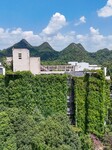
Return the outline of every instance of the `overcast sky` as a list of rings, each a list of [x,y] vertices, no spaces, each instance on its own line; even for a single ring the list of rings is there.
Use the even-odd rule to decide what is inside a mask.
[[[10,46],[24,38],[32,45],[37,46],[47,41],[56,50],[61,50],[67,46],[72,42],[77,43],[81,43],[85,48],[87,50],[91,52],[96,51],[103,48],[108,48],[112,50],[112,0],[0,0],[0,49],[6,48]]]

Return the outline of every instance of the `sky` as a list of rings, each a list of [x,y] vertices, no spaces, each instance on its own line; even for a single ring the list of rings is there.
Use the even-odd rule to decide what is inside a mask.
[[[38,46],[44,42],[48,42],[55,50],[59,51],[63,49],[71,43],[81,43],[88,52],[94,52],[100,49],[107,48],[112,50],[112,0],[0,0],[0,49],[7,48],[18,42],[22,39],[26,39],[30,44],[34,46]]]

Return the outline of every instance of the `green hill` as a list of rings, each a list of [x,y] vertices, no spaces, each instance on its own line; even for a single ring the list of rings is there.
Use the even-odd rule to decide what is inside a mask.
[[[91,59],[88,52],[84,49],[84,47],[80,44],[71,43],[71,44],[61,51],[58,59],[59,60],[63,62],[67,62],[66,63],[69,61],[84,61],[89,62]]]
[[[95,60],[100,64],[101,64],[105,62],[110,61],[112,60],[112,51],[106,48],[104,49],[98,50],[97,52],[93,53],[89,53],[89,55],[90,55],[93,60],[94,58],[94,62]]]
[[[82,61],[89,62],[91,64],[103,64],[109,62],[111,62],[112,58],[112,50],[104,49],[99,50],[96,52],[91,53],[86,50],[85,49],[79,42],[78,44],[72,43],[65,48],[61,51],[60,52],[55,50],[50,46],[48,42],[45,42],[43,43],[39,46],[33,46],[30,44],[24,39],[21,40],[21,41],[6,49],[0,51],[0,58],[4,57],[5,56],[12,56],[12,48],[26,48],[30,50],[30,52],[31,56],[38,57],[36,56],[40,57],[42,62],[52,64],[59,64],[59,63],[63,64],[68,62],[69,61],[76,61],[80,62]]]
[[[33,52],[34,54],[35,50],[32,45],[31,45],[24,39],[21,40],[21,41],[8,48],[1,51],[1,53],[5,55],[6,56],[12,56],[12,49],[15,48],[25,48],[29,49],[32,54]]]
[[[28,43],[25,39],[22,39],[21,41],[8,48],[1,51],[0,54],[1,58],[3,56],[12,56],[12,49],[15,48],[26,48],[30,50],[31,57],[32,56],[37,57],[35,56],[41,57],[41,60],[45,61],[52,60],[56,59],[58,57],[58,53],[60,52],[54,50],[49,44],[49,43],[46,42],[42,44],[39,46],[33,46]]]
[[[49,44],[48,42],[45,42],[39,46],[36,46],[34,47],[35,49],[38,53],[39,54],[36,54],[40,56],[41,60],[48,61],[57,59],[58,57],[59,52],[54,50]]]

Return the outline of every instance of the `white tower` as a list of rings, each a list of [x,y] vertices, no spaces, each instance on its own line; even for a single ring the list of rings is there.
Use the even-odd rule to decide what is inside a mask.
[[[38,57],[30,57],[30,54],[28,49],[15,48],[12,50],[13,56],[13,72],[20,71],[31,71],[32,74],[40,74],[40,58]]]
[[[30,62],[29,51],[28,49],[15,49],[15,48],[12,50],[13,54],[13,70],[14,72],[19,71],[29,71],[30,70],[29,66]]]

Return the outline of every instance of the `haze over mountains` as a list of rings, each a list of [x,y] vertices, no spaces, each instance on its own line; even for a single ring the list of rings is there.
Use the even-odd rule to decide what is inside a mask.
[[[6,49],[0,51],[0,57],[7,56],[12,56],[12,48],[26,48],[30,50],[31,56],[36,56],[41,57],[41,60],[44,61],[51,61],[57,64],[58,63],[67,63],[69,61],[79,61],[79,62],[83,61],[96,64],[103,64],[105,62],[110,62],[112,59],[112,50],[106,49],[106,48],[93,53],[88,52],[79,42],[78,44],[72,43],[65,48],[61,51],[60,52],[53,49],[48,42],[45,42],[39,46],[33,46],[28,43],[25,39],[22,39],[21,41]]]

